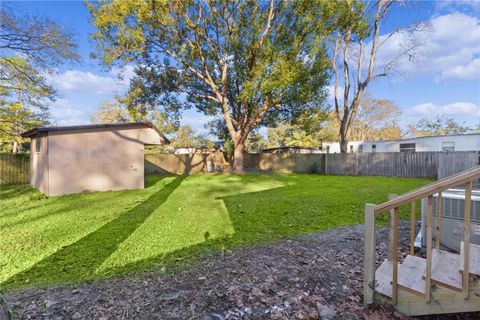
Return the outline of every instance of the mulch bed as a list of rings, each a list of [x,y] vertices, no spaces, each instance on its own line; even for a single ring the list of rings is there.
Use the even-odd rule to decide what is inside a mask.
[[[355,225],[268,244],[258,245],[212,256],[183,270],[170,274],[161,269],[131,275],[123,277],[91,282],[79,286],[65,285],[6,293],[5,298],[9,306],[20,318],[31,319],[198,319],[206,320],[239,319],[388,319],[403,317],[389,306],[378,305],[366,308],[362,305],[363,251],[363,226]],[[421,319],[480,319],[480,313],[444,316],[421,317]],[[386,235],[385,229],[379,229],[378,234],[379,263],[383,258],[386,247],[385,243]],[[408,224],[401,224],[399,238],[409,241]],[[402,247],[408,249],[405,242]]]

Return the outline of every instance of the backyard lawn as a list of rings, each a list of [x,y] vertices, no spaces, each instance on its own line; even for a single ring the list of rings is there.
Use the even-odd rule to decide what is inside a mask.
[[[101,278],[147,268],[191,263],[193,259],[211,251],[231,250],[236,247],[283,238],[345,225],[362,223],[364,203],[378,203],[386,201],[389,193],[400,194],[431,182],[425,179],[309,175],[303,174],[273,174],[269,175],[208,175],[147,177],[148,187],[142,190],[84,194],[48,198],[27,186],[1,187],[0,195],[0,289],[6,290],[55,283],[68,283]],[[403,216],[409,215],[406,207]]]

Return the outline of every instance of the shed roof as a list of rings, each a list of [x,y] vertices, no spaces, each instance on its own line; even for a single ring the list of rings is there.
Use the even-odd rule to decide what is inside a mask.
[[[155,130],[168,145],[170,142],[152,123],[148,122],[130,122],[128,123],[102,124],[81,125],[69,126],[64,126],[42,127],[34,128],[25,132],[20,135],[23,137],[33,137],[40,134],[55,131],[70,131],[81,130],[100,129],[137,128],[151,128]]]

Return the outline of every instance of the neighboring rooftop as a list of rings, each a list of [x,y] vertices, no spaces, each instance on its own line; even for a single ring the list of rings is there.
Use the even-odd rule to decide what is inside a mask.
[[[130,122],[128,123],[100,124],[79,125],[71,126],[64,126],[42,127],[34,128],[25,132],[20,135],[23,137],[31,137],[35,136],[39,134],[46,133],[54,131],[70,131],[79,130],[102,129],[107,129],[138,128],[151,128],[155,130],[162,138],[166,143],[171,143],[152,123],[148,122]]]
[[[480,136],[480,133],[467,133],[466,134],[462,134],[442,135],[431,136],[413,137],[409,137],[411,138],[406,137],[397,139],[381,140],[367,140],[363,142],[384,142],[395,141],[410,140],[423,139],[430,138],[449,137],[469,136],[476,135]]]

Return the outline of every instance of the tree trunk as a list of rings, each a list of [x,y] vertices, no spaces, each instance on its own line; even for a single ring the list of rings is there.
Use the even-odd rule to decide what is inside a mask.
[[[347,133],[343,125],[344,124],[341,124],[340,131],[340,149],[341,153],[347,153],[348,151],[348,144]]]
[[[17,153],[18,151],[18,143],[17,141],[13,141],[12,146],[12,153]]]
[[[244,160],[245,146],[243,142],[239,142],[241,143],[235,143],[234,152],[234,161],[233,168],[235,173],[243,173],[244,171]]]

